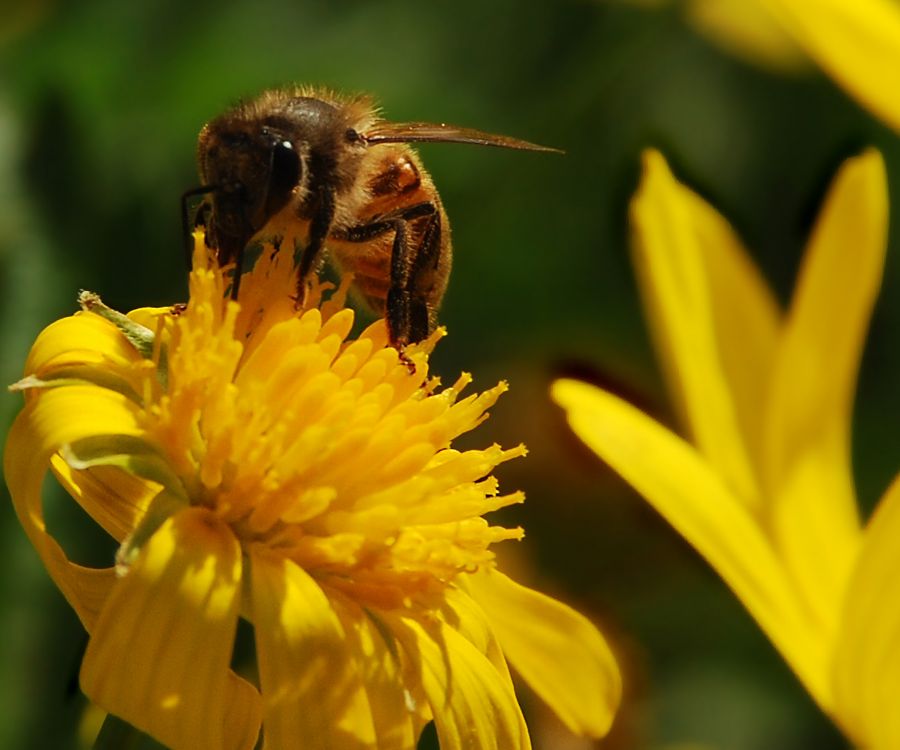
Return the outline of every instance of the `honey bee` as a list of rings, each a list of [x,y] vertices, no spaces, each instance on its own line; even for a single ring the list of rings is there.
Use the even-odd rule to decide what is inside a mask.
[[[419,122],[396,123],[382,119],[368,95],[341,96],[320,89],[302,88],[269,91],[220,115],[203,126],[198,139],[198,161],[202,186],[185,194],[182,207],[186,225],[188,198],[205,193],[195,223],[207,226],[207,240],[220,265],[236,264],[231,296],[237,300],[245,249],[251,241],[275,237],[279,243],[289,239],[300,252],[297,268],[297,298],[302,300],[308,275],[318,270],[326,255],[340,273],[353,273],[353,289],[365,305],[386,318],[390,342],[398,349],[427,337],[436,326],[436,313],[446,288],[451,266],[450,227],[432,179],[409,144],[416,142],[455,142],[533,151],[558,151],[518,139],[450,125]]]

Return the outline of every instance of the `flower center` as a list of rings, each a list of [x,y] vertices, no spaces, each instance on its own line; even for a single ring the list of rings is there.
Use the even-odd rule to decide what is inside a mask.
[[[294,305],[256,306],[243,300],[244,289],[260,288],[243,279],[241,304],[226,300],[226,275],[211,264],[191,274],[191,301],[185,311],[167,320],[156,355],[166,358],[165,386],[152,374],[144,380],[147,429],[165,451],[192,503],[207,506],[229,524],[244,546],[261,544],[294,560],[312,574],[363,597],[394,600],[450,581],[459,573],[491,562],[493,542],[522,536],[521,530],[492,527],[481,515],[523,499],[520,493],[500,497],[491,471],[499,463],[524,453],[524,447],[459,452],[449,447],[454,438],[478,425],[506,387],[503,383],[482,394],[459,398],[471,378],[464,374],[451,387],[440,390],[438,379],[428,377],[428,356],[444,333],[440,330],[404,352],[414,371],[389,344],[384,320],[372,324],[355,339],[348,339],[354,314],[342,306],[347,284],[323,303],[321,285],[313,288],[299,311]],[[268,269],[281,282],[290,269]]]

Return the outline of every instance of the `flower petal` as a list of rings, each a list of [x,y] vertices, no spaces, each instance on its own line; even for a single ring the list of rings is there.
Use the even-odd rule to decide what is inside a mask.
[[[884,750],[900,747],[900,715],[895,708],[900,690],[900,599],[897,595],[897,581],[900,571],[900,477],[897,477],[882,499],[867,527],[861,552],[853,572],[842,609],[841,630],[835,652],[833,678],[837,706],[841,706],[840,722],[858,747]]]
[[[414,747],[421,730],[430,718],[430,713],[423,715],[416,707],[410,691],[404,683],[398,645],[386,626],[379,621],[376,614],[343,597],[336,601],[332,596],[332,602],[346,637],[348,650],[355,662],[357,671],[361,677],[372,712],[375,734],[375,743],[372,747],[378,750],[407,750]]]
[[[602,636],[586,618],[560,602],[520,585],[498,571],[490,570],[466,577],[472,595],[485,612],[506,656],[525,680],[574,733],[601,737],[608,732],[621,698],[621,677],[614,657]]]
[[[135,364],[141,360],[141,356],[114,325],[97,315],[82,312],[56,321],[42,331],[31,348],[25,367],[25,374],[45,381],[63,378],[80,378],[124,393],[136,401],[139,390],[138,382],[135,378]]]
[[[808,0],[762,0],[766,6],[807,54],[864,106],[896,130],[900,130],[900,102],[894,93],[900,89],[900,8],[891,0],[818,0],[813,7]]]
[[[8,483],[32,482],[38,489],[27,509],[14,493],[13,500],[27,533],[44,534],[39,489],[47,468],[51,466],[63,485],[90,516],[119,540],[123,531],[129,532],[146,507],[147,500],[159,491],[162,484],[176,497],[183,496],[183,488],[154,444],[147,441],[139,409],[128,397],[116,391],[85,384],[75,384],[44,390],[28,404],[18,418],[17,442],[9,441],[5,460]],[[106,467],[101,479],[88,473]],[[115,483],[116,493],[110,494],[111,482]],[[114,480],[115,472],[122,472]]]
[[[113,568],[96,570],[71,563],[60,545],[47,533],[42,506],[42,485],[53,455],[63,446],[103,431],[135,437],[141,434],[134,405],[120,393],[85,385],[64,387],[44,391],[19,414],[8,434],[4,457],[4,473],[17,516],[46,566],[51,577],[72,606],[87,629],[91,630],[114,579]],[[94,509],[87,501],[84,506],[89,513]]]
[[[771,335],[771,302],[756,274],[747,273],[750,263],[727,224],[710,208],[676,181],[660,153],[650,150],[644,154],[644,177],[630,209],[634,231],[633,260],[649,320],[669,386],[696,445],[731,485],[736,495],[751,507],[759,506],[759,493],[744,438],[736,398],[729,377],[738,367],[726,372],[722,344],[731,355],[729,365],[747,361],[765,363]],[[754,410],[746,405],[759,387],[756,366],[736,381],[747,393],[741,400],[745,417]],[[754,350],[745,356],[737,355],[733,336],[746,334]],[[728,282],[728,288],[714,291],[708,259],[719,272],[717,282]],[[715,262],[714,253],[732,256]],[[735,330],[717,330],[717,325],[731,326]]]
[[[709,562],[740,599],[821,705],[828,706],[826,645],[817,629],[808,621],[784,569],[757,522],[694,448],[624,401],[597,388],[572,380],[557,380],[552,387],[552,398],[566,410],[570,425],[577,435],[654,506]]]
[[[251,553],[253,622],[255,627],[260,678],[264,704],[266,747],[270,750],[284,750],[301,746],[306,750],[339,748],[349,750],[377,747],[371,707],[350,651],[350,643],[330,602],[320,586],[300,567],[292,561],[262,549],[252,549]]]
[[[762,464],[764,423],[763,409],[779,339],[782,314],[772,292],[739,239],[725,219],[700,197],[679,185],[685,204],[693,216],[693,227],[708,278],[719,357],[735,405],[739,426],[757,475]]]
[[[693,25],[730,52],[745,59],[776,71],[798,71],[810,67],[807,58],[787,33],[760,3],[746,0],[685,0],[685,13]]]
[[[440,620],[426,625],[410,617],[391,616],[387,619],[421,683],[430,705],[442,750],[530,750],[530,741],[518,703],[507,674],[501,674],[486,656],[479,651],[470,641],[452,627]]]
[[[766,473],[767,495],[772,496],[772,528],[788,565],[798,579],[798,589],[804,593],[828,632],[836,628],[837,607],[859,545],[860,529],[850,458],[851,414],[858,370],[872,309],[880,286],[886,248],[888,206],[884,163],[877,152],[871,151],[847,162],[836,177],[811,238],[798,281],[775,366],[767,412]]]
[[[249,749],[255,745],[260,723],[259,696],[252,687],[229,671],[240,601],[241,549],[231,530],[206,509],[189,508],[168,519],[142,549],[128,573],[116,583],[91,637],[81,670],[81,687],[94,702],[173,748]]]
[[[117,365],[126,369],[141,358],[116,327],[99,316],[89,313],[81,312],[56,321],[43,330],[38,336],[29,353],[25,368],[26,374],[43,374],[55,368],[79,363],[84,364],[101,363],[105,365]]]
[[[512,684],[506,658],[485,610],[472,595],[467,584],[472,575],[468,575],[457,579],[457,585],[461,587],[448,587],[445,592],[444,620],[465,638],[493,664],[498,673]]]
[[[52,471],[63,487],[82,507],[91,508],[91,517],[111,536],[120,543],[131,533],[149,506],[152,499],[160,491],[160,486],[113,466],[98,466],[84,470],[74,470],[58,454],[51,457],[50,462]]]

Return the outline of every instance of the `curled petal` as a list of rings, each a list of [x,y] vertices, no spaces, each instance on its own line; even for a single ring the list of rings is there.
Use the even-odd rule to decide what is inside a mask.
[[[121,543],[134,529],[160,488],[156,484],[114,466],[97,466],[87,469],[75,470],[57,454],[51,457],[51,467],[54,474],[69,494],[85,509],[90,508],[91,517],[111,536]]]
[[[25,376],[36,381],[50,381],[63,378],[80,379],[119,391],[137,401],[140,388],[135,366],[142,359],[137,350],[127,342],[118,329],[108,321],[96,315],[82,312],[56,321],[43,330],[31,348],[25,367]]]
[[[65,446],[101,431],[135,438],[141,434],[134,404],[119,393],[87,385],[56,388],[44,392],[19,414],[8,435],[4,456],[4,472],[16,512],[26,532],[38,551],[51,576],[88,630],[92,629],[103,602],[114,580],[113,569],[96,570],[77,565],[69,561],[62,548],[47,532],[43,512],[41,490],[52,456]],[[90,514],[95,509],[90,501],[82,504]]]
[[[163,524],[143,548],[126,575],[117,582],[91,636],[80,674],[83,691],[97,704],[148,733],[175,750],[207,747],[213,750],[248,750],[255,745],[260,723],[259,693],[229,670],[240,602],[241,550],[231,530],[206,509],[190,508],[180,512]]]

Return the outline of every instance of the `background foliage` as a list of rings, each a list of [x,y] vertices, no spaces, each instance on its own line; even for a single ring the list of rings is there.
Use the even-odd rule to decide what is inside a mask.
[[[627,257],[627,203],[636,186],[641,148],[662,147],[681,178],[710,198],[735,224],[783,299],[791,287],[807,230],[830,176],[843,158],[872,143],[885,153],[892,187],[900,184],[900,142],[819,74],[767,72],[730,57],[689,29],[676,8],[655,9],[584,0],[353,1],[211,0],[145,2],[28,0],[0,5],[0,377],[6,384],[17,379],[28,347],[42,326],[74,309],[75,290],[86,286],[119,310],[185,299],[186,291],[178,208],[180,193],[195,184],[194,142],[201,124],[239,98],[282,83],[310,82],[376,94],[390,119],[450,121],[565,148],[565,158],[437,144],[421,148],[453,223],[456,263],[442,318],[452,334],[437,351],[435,366],[448,380],[465,368],[484,388],[505,377],[512,387],[474,441],[529,444],[530,456],[504,468],[502,482],[529,494],[514,518],[526,526],[528,539],[509,552],[522,577],[588,611],[614,640],[628,678],[626,704],[604,748],[840,748],[842,743],[740,606],[686,544],[570,436],[545,391],[552,376],[563,371],[593,374],[670,422],[671,415],[647,339]],[[46,576],[6,501],[0,511],[0,748],[73,748],[84,703],[70,686],[84,641],[79,623]],[[898,248],[893,247],[865,359],[857,405],[854,455],[863,505],[870,508],[900,463],[897,331],[900,327]],[[50,522],[63,531],[75,560],[108,565],[113,550],[70,506],[51,496]],[[569,737],[525,695],[537,748],[591,748]],[[20,396],[8,395],[0,403],[4,427],[20,407]]]

